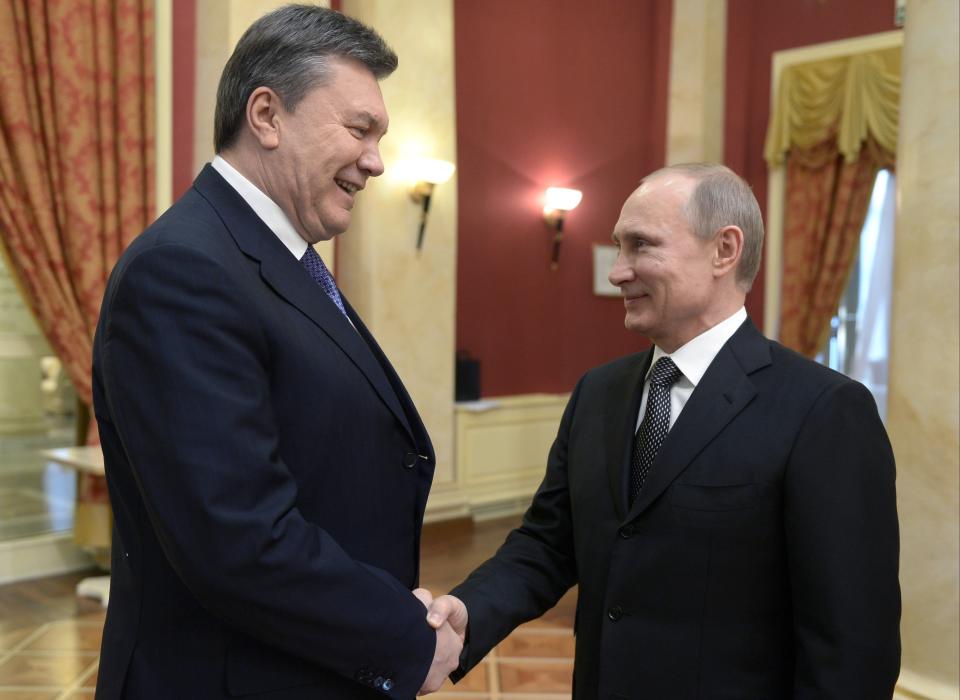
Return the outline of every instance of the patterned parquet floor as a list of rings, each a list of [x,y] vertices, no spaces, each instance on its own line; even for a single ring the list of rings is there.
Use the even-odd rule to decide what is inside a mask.
[[[76,582],[91,572],[85,572],[0,586],[0,700],[74,700],[93,697],[104,613],[96,602],[74,596]],[[438,700],[569,700],[573,658],[572,626],[575,600],[573,591],[542,618],[519,628],[456,686],[449,683],[431,698]],[[446,592],[478,564],[493,553],[519,518],[507,518],[475,524],[465,521],[430,525],[425,528],[422,549],[422,584],[437,594]]]

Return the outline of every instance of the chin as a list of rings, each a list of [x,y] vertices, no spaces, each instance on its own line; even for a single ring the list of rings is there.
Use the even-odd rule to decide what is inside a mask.
[[[343,220],[339,220],[332,222],[330,222],[324,227],[326,232],[325,239],[328,240],[347,231],[351,222],[349,215]]]
[[[629,331],[643,335],[647,335],[650,328],[649,324],[645,323],[641,320],[627,316],[624,322],[625,328]]]
[[[313,239],[313,243],[328,241],[346,230],[346,226],[341,226],[329,224],[315,227],[311,232]]]

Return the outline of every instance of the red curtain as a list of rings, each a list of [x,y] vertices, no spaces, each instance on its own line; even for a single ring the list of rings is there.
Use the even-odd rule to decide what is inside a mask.
[[[865,220],[876,175],[881,168],[892,166],[894,156],[884,151],[872,141],[867,142],[857,161],[848,164],[838,150],[835,138],[812,148],[791,150],[786,161],[786,188],[780,342],[812,358],[821,349],[830,331],[830,320],[835,315],[855,259],[861,230]]]

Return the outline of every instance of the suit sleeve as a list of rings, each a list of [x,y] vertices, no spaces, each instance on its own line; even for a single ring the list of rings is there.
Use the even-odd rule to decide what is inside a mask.
[[[426,621],[424,608],[401,583],[384,571],[352,559],[326,531],[303,518],[297,507],[297,484],[278,453],[278,431],[269,392],[270,345],[223,268],[211,258],[184,246],[165,244],[145,250],[122,269],[105,304],[101,343],[102,373],[109,411],[129,460],[150,521],[172,566],[197,599],[229,626],[351,679],[364,667],[385,670],[394,681],[393,697],[414,697],[429,669],[437,637]]]
[[[494,556],[475,570],[464,582],[450,592],[465,602],[469,614],[468,642],[461,657],[461,666],[451,677],[458,681],[518,625],[540,616],[555,605],[577,580],[577,573],[572,532],[572,519],[567,474],[568,446],[582,379],[574,391],[562,417],[558,433],[549,453],[546,473],[520,526],[511,532]]]
[[[892,696],[899,670],[900,652],[899,628],[900,596],[898,577],[899,540],[896,508],[894,456],[871,394],[857,382],[845,382],[827,389],[811,409],[796,439],[788,466],[784,508],[796,646],[794,699],[865,700]]]

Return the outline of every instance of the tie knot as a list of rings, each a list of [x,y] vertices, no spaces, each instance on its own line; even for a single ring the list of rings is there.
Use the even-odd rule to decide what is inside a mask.
[[[676,383],[682,375],[682,373],[670,357],[663,356],[655,363],[650,376],[650,380],[651,384],[656,384],[660,386],[669,387]]]
[[[322,259],[312,246],[308,245],[305,253],[301,259],[301,261],[311,277],[323,290],[340,312],[346,315],[341,296],[334,280],[328,269]]]
[[[307,249],[301,260],[302,263],[314,279],[319,282],[319,278],[330,278],[331,276],[322,259],[312,246],[308,245]]]

